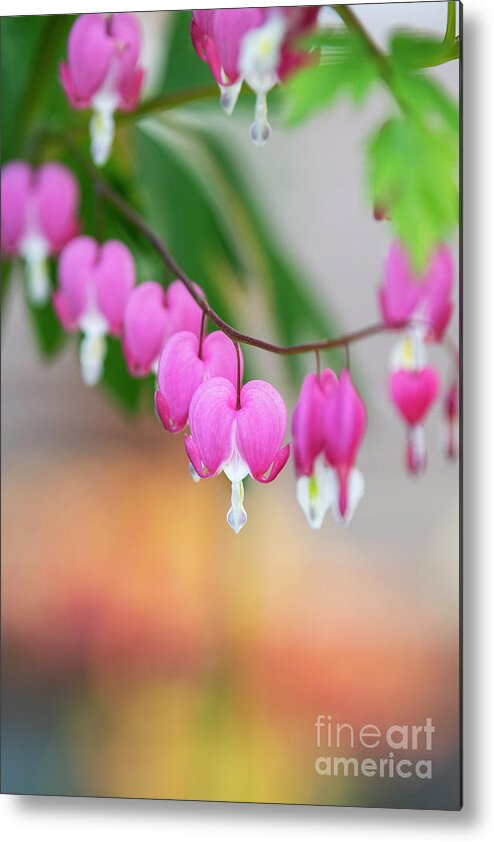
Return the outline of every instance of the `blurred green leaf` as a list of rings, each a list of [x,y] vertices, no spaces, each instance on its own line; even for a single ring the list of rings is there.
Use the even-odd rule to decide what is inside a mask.
[[[136,414],[140,406],[140,398],[143,381],[132,377],[129,373],[122,351],[121,341],[112,337],[107,337],[107,353],[104,366],[104,372],[101,385],[128,415]]]
[[[424,74],[403,72],[396,75],[394,83],[402,101],[426,124],[430,123],[432,128],[442,122],[453,132],[458,136],[459,126],[459,110],[457,104],[449,95],[442,86]]]
[[[58,63],[65,54],[67,35],[75,16],[70,15],[34,16],[2,17],[0,30],[1,46],[2,130],[2,160],[6,161],[14,157],[22,157],[26,151],[27,133],[44,118],[52,125],[60,123],[70,110],[66,102],[58,76]]]
[[[135,128],[135,165],[142,191],[142,201],[150,221],[164,239],[174,256],[187,273],[203,287],[213,307],[219,310],[227,320],[233,318],[225,290],[218,281],[218,274],[222,268],[233,283],[239,283],[241,279],[240,267],[233,248],[220,227],[208,196],[202,184],[198,182],[193,169],[183,157],[173,140],[173,134],[162,133],[159,140],[141,128]]]
[[[455,134],[444,127],[438,127],[434,132],[426,130],[421,123],[404,116],[388,121],[371,140],[369,147],[370,181],[372,196],[374,204],[388,209],[395,232],[410,252],[415,268],[422,271],[433,248],[450,235],[457,223],[459,206],[458,183],[458,147]]]
[[[308,44],[315,49],[314,62],[293,75],[286,85],[288,112],[287,118],[290,125],[296,124],[332,102],[337,96],[347,94],[357,103],[361,104],[378,75],[378,69],[374,59],[360,35],[348,30],[329,30],[318,33]]]
[[[2,258],[0,262],[1,282],[1,308],[2,318],[4,316],[12,281],[13,267],[10,259]]]
[[[232,314],[231,301],[235,286],[255,279],[268,300],[270,312],[281,343],[286,344],[314,337],[314,331],[321,339],[335,334],[334,327],[324,308],[312,293],[302,273],[293,268],[291,261],[277,244],[269,225],[250,195],[238,166],[218,139],[194,124],[178,125],[168,120],[148,122],[136,130],[136,161],[147,196],[149,217],[185,270],[203,286],[213,306],[227,321],[242,329],[237,316]],[[303,362],[298,357],[286,357],[286,362],[297,378],[303,370]],[[190,231],[193,235],[194,249],[190,248]]]
[[[51,301],[42,306],[33,306],[29,300],[27,294],[26,287],[24,284],[24,298],[35,340],[38,348],[41,355],[47,359],[52,359],[58,354],[65,344],[67,339],[67,335],[62,328],[52,306]],[[53,266],[51,266],[51,274],[53,277]]]
[[[224,175],[240,202],[262,258],[261,271],[258,278],[263,286],[262,291],[267,297],[270,310],[281,344],[288,344],[309,341],[315,338],[328,338],[337,334],[337,326],[330,314],[329,302],[322,302],[313,290],[305,272],[297,265],[293,257],[279,241],[271,225],[253,198],[234,158],[215,136],[202,132],[203,141],[221,166]],[[284,359],[293,377],[294,385],[298,387],[300,377],[305,370],[301,356],[289,356]],[[336,349],[325,353],[330,364],[337,366],[342,354]]]
[[[177,11],[169,16],[167,38],[167,53],[162,72],[162,81],[160,87],[160,93],[171,93],[189,87],[211,84],[214,80],[208,65],[199,58],[193,46],[190,35],[191,11]]]

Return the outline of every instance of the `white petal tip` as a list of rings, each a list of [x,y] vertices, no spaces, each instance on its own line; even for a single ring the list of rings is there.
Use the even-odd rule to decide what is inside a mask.
[[[314,473],[311,477],[303,476],[298,479],[296,492],[297,500],[305,514],[308,525],[312,529],[320,529],[322,525],[326,512],[333,501],[333,495],[334,491],[331,482],[329,468],[316,464]]]
[[[201,478],[195,469],[193,464],[189,460],[189,472],[192,479],[196,484],[200,482]]]
[[[240,92],[242,85],[242,78],[238,81],[231,85],[220,86],[220,102],[224,112],[229,116],[231,116],[235,108]]]

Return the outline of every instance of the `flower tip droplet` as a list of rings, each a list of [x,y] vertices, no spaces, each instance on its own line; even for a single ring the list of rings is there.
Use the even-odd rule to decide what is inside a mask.
[[[266,118],[264,121],[256,121],[252,124],[250,132],[252,140],[256,146],[261,147],[267,142],[271,134],[271,127]]]
[[[263,146],[269,138],[271,134],[271,127],[268,120],[267,99],[265,91],[261,90],[257,94],[255,112],[255,118],[250,131],[251,137],[256,146]]]
[[[247,521],[247,514],[243,505],[244,494],[243,481],[232,482],[231,506],[227,514],[227,522],[237,535],[245,525]]]

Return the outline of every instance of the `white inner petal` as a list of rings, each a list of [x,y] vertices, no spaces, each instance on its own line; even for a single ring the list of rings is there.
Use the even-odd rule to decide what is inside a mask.
[[[93,301],[89,300],[87,309],[80,321],[80,326],[83,336],[80,345],[79,353],[82,379],[86,385],[95,385],[100,381],[103,371],[103,365],[107,350],[106,336],[108,329],[108,323],[98,310]]]
[[[222,467],[223,472],[231,482],[231,506],[227,513],[227,521],[231,528],[238,534],[247,521],[247,514],[243,505],[244,495],[243,480],[249,473],[249,468],[241,457],[236,444],[236,420],[233,421],[231,435],[232,449],[230,457]]]
[[[243,481],[235,482],[234,480],[231,487],[231,506],[227,514],[227,522],[237,535],[247,522],[247,514],[243,505],[244,495]]]
[[[255,110],[255,118],[251,130],[251,137],[257,145],[263,145],[269,137],[271,130],[267,116],[267,101],[266,94],[278,81],[277,71],[279,66],[281,49],[286,32],[287,26],[284,15],[273,13],[263,25],[246,33],[242,41],[239,58],[239,67],[240,73],[247,83],[257,94]]]
[[[277,69],[279,64],[281,48],[286,32],[287,26],[284,16],[280,14],[272,14],[263,25],[247,32],[242,40],[239,57],[239,67],[240,75],[245,78],[250,87],[254,90],[267,92],[277,81]]]
[[[93,97],[91,103],[93,111],[89,126],[91,146],[91,155],[95,164],[102,167],[108,159],[113,143],[115,130],[114,115],[119,103],[119,96],[115,89],[115,73],[114,64],[111,63],[102,86]]]
[[[43,236],[35,231],[31,231],[23,240],[20,247],[20,252],[25,261],[26,265],[27,288],[29,300],[35,305],[40,306],[48,301],[50,293],[50,284],[48,266],[49,245]]]

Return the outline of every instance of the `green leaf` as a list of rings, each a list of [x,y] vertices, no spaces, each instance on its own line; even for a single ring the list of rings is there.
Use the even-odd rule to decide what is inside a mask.
[[[26,290],[24,286],[24,295],[26,307],[28,311],[33,333],[38,349],[42,356],[48,359],[52,359],[57,356],[64,346],[67,339],[67,335],[62,328],[50,301],[42,306],[33,306],[28,299]]]
[[[423,270],[432,251],[437,244],[449,237],[457,224],[459,208],[458,185],[458,147],[455,134],[443,127],[432,132],[413,119],[400,117],[387,122],[371,140],[369,147],[370,185],[374,204],[388,209],[395,232],[410,252],[416,271]]]
[[[242,206],[256,242],[261,261],[258,265],[257,279],[261,286],[261,292],[266,296],[279,341],[283,344],[292,344],[311,340],[315,338],[328,338],[337,334],[336,324],[330,313],[329,302],[323,302],[312,290],[311,283],[306,274],[296,263],[285,243],[282,245],[272,226],[252,197],[234,159],[216,138],[204,132],[203,139],[211,153],[221,163],[224,173]],[[288,356],[284,359],[292,376],[294,386],[298,388],[300,378],[305,371],[302,356]],[[328,363],[337,368],[341,357],[339,350],[326,351]]]
[[[395,84],[402,100],[407,104],[409,109],[414,112],[425,122],[431,124],[432,128],[442,122],[453,132],[458,136],[459,128],[459,112],[457,104],[442,87],[432,79],[424,74],[404,72],[396,75]]]
[[[163,237],[175,258],[191,278],[203,287],[213,307],[219,310],[228,321],[233,318],[229,302],[228,287],[221,284],[222,273],[235,286],[240,283],[242,276],[235,248],[220,226],[209,195],[175,142],[173,134],[162,133],[159,137],[146,131],[142,126],[134,129],[135,162],[138,179],[142,189],[142,201],[147,217],[153,226]]]
[[[214,80],[208,64],[200,59],[195,50],[190,35],[191,11],[175,11],[169,17],[169,31],[167,35],[167,53],[162,73],[162,82],[160,88],[161,93],[171,93],[189,87],[211,84]]]
[[[136,414],[139,409],[142,385],[143,381],[132,377],[129,373],[123,354],[120,340],[112,337],[107,337],[107,353],[104,365],[104,372],[101,385],[118,404],[123,409],[130,415]]]
[[[292,76],[285,87],[288,106],[288,123],[294,125],[322,108],[327,107],[338,95],[350,95],[356,103],[361,103],[378,77],[378,68],[363,39],[356,33],[346,30],[338,30],[320,33],[311,39],[312,46],[317,49],[314,62]]]
[[[23,156],[27,134],[44,116],[53,125],[62,121],[70,112],[58,76],[58,63],[65,54],[68,31],[74,19],[73,15],[55,15],[51,16],[27,16],[2,18],[0,31],[1,47],[2,129],[2,160]]]

